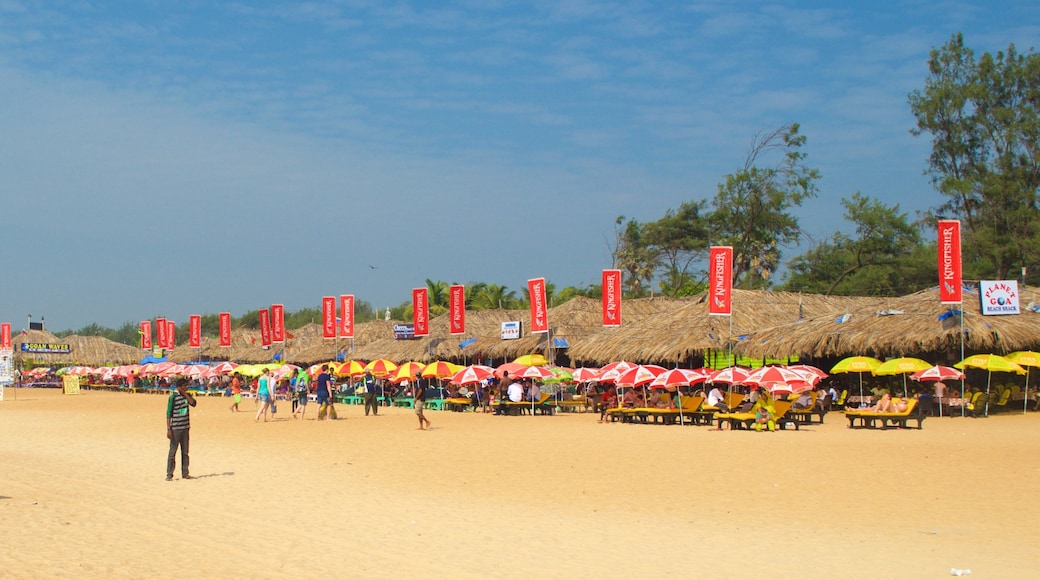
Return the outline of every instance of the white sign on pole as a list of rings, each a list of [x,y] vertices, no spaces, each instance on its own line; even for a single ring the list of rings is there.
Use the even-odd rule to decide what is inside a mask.
[[[981,314],[986,315],[1015,315],[1020,314],[1020,299],[1016,280],[988,281],[984,280],[979,282],[979,292],[981,307]]]

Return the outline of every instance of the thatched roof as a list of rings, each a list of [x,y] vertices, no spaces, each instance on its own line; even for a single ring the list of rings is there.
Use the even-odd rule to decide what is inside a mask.
[[[838,311],[807,317],[803,320],[754,332],[734,347],[734,351],[751,357],[799,355],[816,358],[853,355],[898,356],[933,352],[954,351],[959,358],[961,322],[948,313],[958,307],[941,304],[937,287],[901,297],[861,299],[860,303]],[[1040,348],[1040,314],[1027,308],[1020,315],[982,316],[978,302],[978,290],[965,287],[963,310],[964,345],[966,353],[979,352],[1003,354],[1012,351]],[[1040,303],[1040,293],[1030,289],[1021,289],[1020,294],[1021,305]]]
[[[137,363],[143,355],[141,350],[100,336],[87,336],[71,335],[60,338],[46,331],[30,330],[25,333],[12,336],[12,342],[17,364],[22,367],[43,365],[55,367],[75,365],[104,366]],[[26,353],[21,351],[22,343],[38,343],[69,344],[70,353]]]
[[[673,301],[666,312],[632,323],[626,321],[622,327],[606,329],[576,344],[571,344],[570,355],[575,364],[599,365],[618,360],[626,360],[671,365],[697,357],[710,350],[727,350],[730,341],[757,330],[804,318],[844,310],[865,300],[857,297],[842,297],[767,291],[733,290],[732,316],[712,316],[708,314],[708,305],[704,294],[689,299]],[[630,303],[625,301],[626,313]]]

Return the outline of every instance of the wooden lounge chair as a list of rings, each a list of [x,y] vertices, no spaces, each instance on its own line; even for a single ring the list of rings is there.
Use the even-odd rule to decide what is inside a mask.
[[[681,408],[654,408],[646,409],[647,413],[647,417],[652,417],[655,423],[660,421],[664,424],[673,424],[681,417],[684,423],[693,423],[698,412],[704,400],[704,396],[685,396],[681,398]]]
[[[820,425],[824,422],[824,417],[827,413],[826,409],[817,404],[818,398],[815,392],[811,395],[812,403],[810,407],[796,409],[792,407],[787,416],[793,418],[801,425],[813,424],[813,417],[818,417]]]
[[[525,414],[529,412],[535,414],[539,412],[543,414],[554,414],[555,404],[551,400],[552,394],[542,393],[539,400],[535,402],[527,401],[514,402],[510,401],[495,404],[506,414],[513,415]]]
[[[909,399],[906,410],[899,412],[879,412],[867,409],[859,410],[845,410],[846,417],[849,421],[849,428],[855,427],[858,421],[860,427],[887,429],[890,423],[894,426],[903,429],[907,428],[907,422],[913,420],[917,421],[917,429],[922,429],[922,424],[925,417],[916,399]]]
[[[446,398],[444,402],[447,409],[456,412],[462,412],[472,406],[472,400],[465,397]]]
[[[716,413],[714,418],[718,422],[717,426],[720,430],[724,424],[728,423],[733,430],[740,429],[749,429],[754,426],[755,418],[755,412],[753,410],[744,412]],[[793,425],[797,431],[799,426],[798,422],[789,416],[791,405],[790,401],[774,401],[773,406],[776,412],[774,417],[775,425],[781,429],[786,429],[789,423]]]

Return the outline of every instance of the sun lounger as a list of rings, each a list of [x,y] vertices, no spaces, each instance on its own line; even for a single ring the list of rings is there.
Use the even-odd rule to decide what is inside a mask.
[[[909,420],[917,420],[917,428],[922,430],[922,424],[925,417],[918,405],[917,399],[909,399],[906,410],[901,412],[881,412],[865,409],[848,409],[844,412],[849,422],[849,428],[858,427],[887,429],[890,423],[894,426],[905,429]]]
[[[724,424],[728,423],[732,429],[748,429],[753,428],[755,421],[755,412],[753,410],[745,412],[716,413],[714,417],[718,424],[720,430]],[[791,404],[789,401],[774,401],[773,406],[776,412],[774,417],[775,425],[781,429],[785,429],[790,423],[797,431],[799,427],[798,422],[789,415]]]
[[[801,425],[812,424],[814,416],[818,418],[821,425],[824,421],[824,417],[827,413],[826,409],[821,408],[817,403],[817,397],[814,392],[811,397],[811,406],[804,408],[793,408],[788,412],[788,417],[793,418]]]
[[[540,412],[542,414],[554,414],[555,404],[551,399],[552,394],[543,393],[538,401],[534,402],[530,401],[525,401],[515,402],[509,401],[501,403],[496,403],[496,407],[506,414],[511,415],[519,415],[529,413],[536,414]]]
[[[657,408],[647,409],[647,417],[652,417],[655,423],[660,421],[664,424],[674,424],[681,417],[684,423],[692,423],[696,421],[697,414],[704,400],[704,396],[686,396],[682,397],[681,408],[669,408],[661,409]]]
[[[444,401],[446,408],[452,411],[461,412],[472,406],[472,400],[469,398],[463,397],[447,398]]]

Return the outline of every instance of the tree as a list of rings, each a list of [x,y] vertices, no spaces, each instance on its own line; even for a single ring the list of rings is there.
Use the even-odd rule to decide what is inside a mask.
[[[644,293],[644,280],[647,288],[660,264],[658,254],[648,243],[644,238],[644,227],[636,220],[632,219],[626,220],[625,216],[617,216],[615,223],[616,244],[613,254],[613,266],[625,272],[624,281],[628,289],[627,296],[634,297],[642,297]]]
[[[707,204],[703,201],[689,201],[681,204],[678,210],[667,210],[664,217],[657,221],[644,224],[642,238],[663,272],[659,287],[665,295],[675,297],[692,295],[702,291],[704,284],[697,281],[704,276],[695,275],[691,270],[696,265],[703,267],[707,254],[709,234],[708,218],[701,214]]]
[[[937,191],[946,197],[946,202],[932,210],[931,218],[956,218],[962,221],[962,254],[966,277],[987,277],[1006,278],[1016,275],[1019,268],[1037,264],[1040,254],[1040,218],[1037,202],[1040,173],[1040,56],[1032,52],[1022,55],[1010,44],[1006,52],[985,53],[977,60],[959,32],[939,49],[932,49],[928,62],[929,72],[923,89],[909,94],[909,104],[917,122],[913,135],[930,134],[932,149],[926,171]]]
[[[733,282],[735,286],[747,288],[761,288],[769,285],[771,276],[779,266],[782,254],[780,247],[799,242],[802,231],[797,220],[789,211],[816,195],[819,172],[805,164],[806,154],[801,151],[806,141],[797,124],[792,124],[755,136],[742,168],[735,173],[726,176],[711,204],[713,209],[709,221],[716,245],[728,245],[734,247]],[[779,151],[783,154],[773,167],[759,167],[769,155]]]
[[[788,280],[784,286],[784,290],[843,295],[896,295],[934,284],[935,254],[923,261],[919,258],[920,234],[918,226],[909,222],[907,214],[899,212],[898,204],[890,207],[857,192],[851,199],[842,199],[846,220],[855,226],[855,238],[839,232],[828,241],[821,243],[790,262]]]
[[[515,292],[509,290],[504,286],[496,284],[486,284],[478,290],[471,303],[475,310],[490,309],[507,309],[514,308],[517,301]]]

